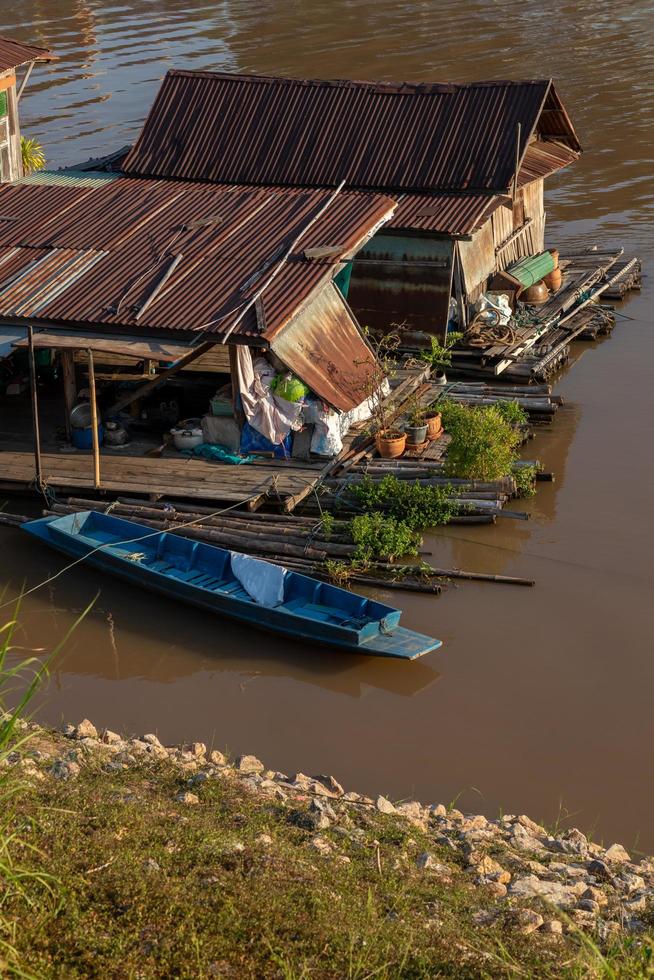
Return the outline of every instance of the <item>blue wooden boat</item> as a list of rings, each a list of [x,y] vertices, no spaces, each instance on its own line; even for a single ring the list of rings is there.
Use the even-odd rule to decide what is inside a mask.
[[[441,647],[441,641],[399,626],[401,611],[274,564],[167,532],[153,532],[141,524],[98,512],[87,511],[60,517],[52,517],[26,522],[21,528],[52,547],[135,584],[259,628],[296,639],[374,656],[414,659]]]

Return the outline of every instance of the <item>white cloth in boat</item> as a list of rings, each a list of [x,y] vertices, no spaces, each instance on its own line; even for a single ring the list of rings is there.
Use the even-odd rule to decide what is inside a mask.
[[[230,552],[232,572],[248,594],[256,603],[268,608],[280,605],[284,600],[284,580],[287,570],[283,567],[236,552]]]

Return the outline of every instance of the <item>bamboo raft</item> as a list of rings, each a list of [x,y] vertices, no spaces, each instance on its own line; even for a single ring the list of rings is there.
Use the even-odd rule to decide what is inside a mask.
[[[211,507],[180,502],[144,502],[135,498],[124,497],[110,503],[91,499],[70,497],[65,503],[57,503],[43,511],[44,516],[61,515],[90,510],[126,518],[156,530],[167,531],[235,550],[299,571],[325,581],[332,581],[334,575],[332,563],[339,562],[343,572],[343,582],[379,588],[439,594],[448,579],[455,579],[532,587],[534,580],[518,577],[431,566],[423,561],[418,564],[399,564],[388,561],[373,561],[363,569],[346,566],[355,556],[355,546],[345,536],[346,521],[335,521],[329,535],[325,534],[322,518],[274,513],[233,512],[218,514]],[[0,513],[0,524],[15,527],[30,519],[24,517]]]

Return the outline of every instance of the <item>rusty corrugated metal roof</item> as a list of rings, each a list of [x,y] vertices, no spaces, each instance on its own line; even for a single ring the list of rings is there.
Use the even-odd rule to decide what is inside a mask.
[[[568,165],[578,159],[579,154],[567,147],[551,141],[534,140],[528,147],[524,155],[518,176],[518,184],[523,185],[537,179],[546,177]]]
[[[500,196],[452,194],[438,194],[428,195],[407,194],[398,198],[398,207],[386,227],[398,230],[406,229],[427,231],[450,236],[469,235],[501,204]]]
[[[206,332],[219,338],[231,329],[246,306],[278,266],[281,270],[263,294],[264,332],[253,307],[239,324],[233,338],[273,338],[325,281],[329,281],[343,256],[349,254],[394,210],[394,201],[380,194],[342,191],[309,229],[287,261],[280,261],[295,239],[333,196],[329,190],[224,186],[123,178],[93,188],[26,184],[0,187],[0,318],[31,314],[42,321],[138,327],[147,331]],[[304,248],[337,245],[340,251],[321,260],[304,260]],[[179,255],[171,276],[161,288],[161,282]]]
[[[33,61],[48,61],[57,60],[57,56],[47,49],[26,44],[11,38],[0,36],[0,72],[11,70]]]
[[[126,173],[234,183],[329,187],[345,180],[348,186],[396,191],[451,191],[506,192],[515,170],[517,125],[521,124],[521,151],[525,148],[546,104],[549,131],[561,130],[560,140],[580,149],[573,129],[550,80],[489,82],[460,85],[338,81],[328,82],[206,72],[170,71],[165,78],[140,136],[122,166]]]

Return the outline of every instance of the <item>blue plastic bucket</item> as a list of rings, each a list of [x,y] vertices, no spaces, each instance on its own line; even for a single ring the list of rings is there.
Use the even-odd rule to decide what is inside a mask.
[[[92,426],[83,428],[73,427],[71,434],[72,442],[75,447],[79,449],[91,449],[93,445]],[[101,446],[104,436],[104,430],[102,424],[98,423],[98,441]]]

